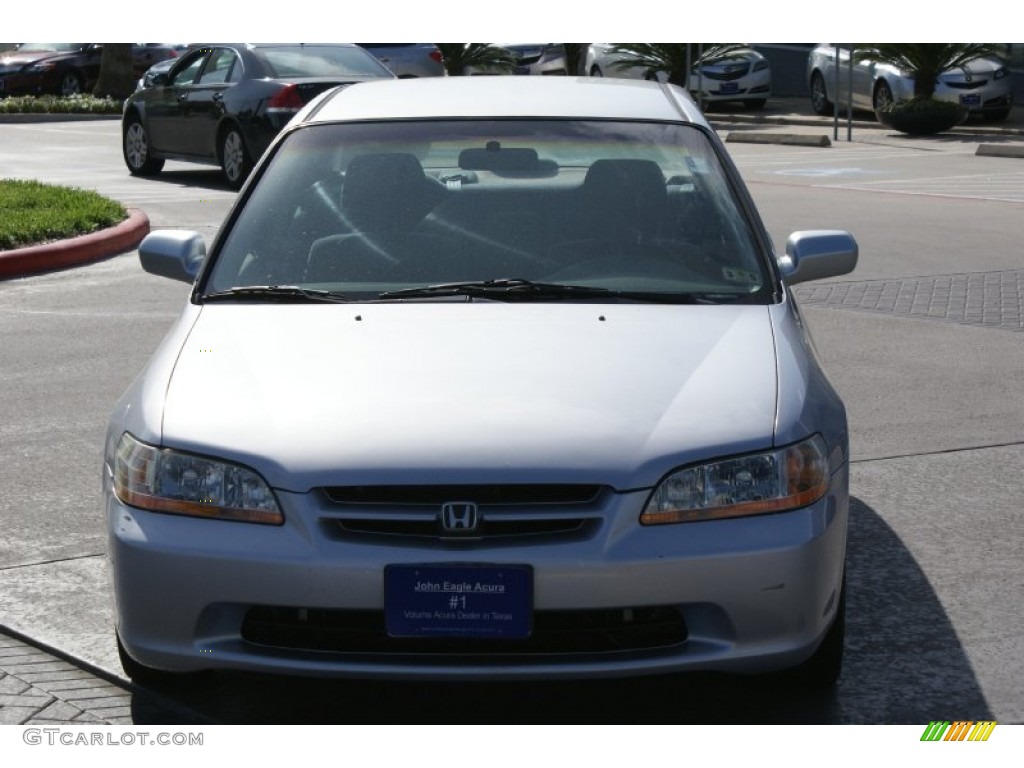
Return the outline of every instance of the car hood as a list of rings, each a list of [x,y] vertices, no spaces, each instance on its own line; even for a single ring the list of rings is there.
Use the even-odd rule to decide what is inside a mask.
[[[672,468],[692,461],[771,446],[775,421],[777,377],[771,320],[767,307],[428,302],[399,304],[323,305],[205,305],[178,355],[164,398],[163,445],[237,460],[258,470],[275,488],[302,491],[321,485],[532,482],[603,483],[622,489],[649,487]]]
[[[976,77],[989,77],[993,75],[998,71],[1006,66],[1003,62],[994,58],[984,57],[969,61],[963,66],[946,70],[940,74],[940,78],[946,79],[946,78],[962,80],[967,76]]]
[[[4,53],[0,56],[0,65],[5,66],[24,66],[45,61],[55,61],[72,58],[81,55],[76,51],[59,51],[35,50],[33,51],[12,51]]]

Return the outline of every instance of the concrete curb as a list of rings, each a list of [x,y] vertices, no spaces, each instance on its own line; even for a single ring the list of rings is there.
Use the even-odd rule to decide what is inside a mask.
[[[20,124],[31,123],[74,122],[108,120],[120,120],[122,116],[120,113],[115,114],[109,113],[1,113],[0,118],[0,123]]]
[[[793,134],[747,131],[730,131],[726,138],[726,143],[741,143],[772,144],[819,147],[831,147],[831,142],[827,135],[799,134]]]
[[[816,127],[831,131],[835,125],[834,118],[799,114],[768,114],[764,115],[733,113],[710,113],[705,116],[713,127],[726,129],[729,125],[797,126],[808,127]],[[979,125],[969,122],[954,127],[940,135],[1007,137],[1011,138],[1024,137],[1024,127],[1019,127],[1015,124],[1007,125]],[[838,124],[840,130],[845,130],[848,125],[855,129],[887,129],[880,123],[855,116],[851,123],[844,114],[839,117]]]
[[[1016,158],[1024,158],[1024,146],[1018,145],[981,144],[978,147],[975,154],[981,156],[1009,157]]]
[[[107,258],[134,249],[150,231],[149,219],[142,210],[128,209],[129,215],[126,220],[115,226],[93,233],[60,241],[7,251],[0,251],[0,280],[75,266]]]

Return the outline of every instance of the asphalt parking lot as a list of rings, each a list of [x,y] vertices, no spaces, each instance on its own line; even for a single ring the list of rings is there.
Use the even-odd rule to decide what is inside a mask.
[[[942,717],[1024,723],[1024,623],[1018,605],[1024,582],[1019,551],[1024,529],[1019,478],[1024,467],[1024,403],[1013,385],[1024,377],[1021,310],[1024,245],[1017,222],[1024,197],[1024,164],[1019,158],[978,155],[980,145],[1021,146],[1024,135],[982,127],[931,140],[909,140],[864,123],[853,126],[853,141],[787,103],[773,106],[756,122],[746,114],[718,120],[723,135],[753,131],[831,137],[830,146],[785,146],[737,141],[727,144],[778,244],[789,230],[812,226],[851,228],[861,241],[862,263],[850,279],[801,286],[798,293],[821,358],[850,410],[854,460],[850,560],[850,625],[845,673],[834,695],[813,701],[718,678],[544,687],[548,704],[536,709],[537,692],[509,685],[504,706],[470,707],[449,687],[356,687],[363,708],[321,708],[347,690],[332,683],[222,675],[213,687],[125,693],[113,643],[98,490],[99,442],[110,406],[172,322],[188,288],[144,274],[131,254],[74,270],[0,283],[0,396],[5,463],[0,471],[9,536],[0,549],[0,625],[19,634],[0,643],[0,722],[203,722],[415,722],[440,701],[453,720],[625,722],[642,714],[661,722],[755,722],[920,723]],[[116,123],[56,123],[44,129],[0,124],[0,160],[11,175],[89,186],[147,211],[154,227],[186,227],[211,237],[233,198],[213,170],[173,163],[158,180],[130,179],[120,166]],[[58,457],[66,462],[52,482],[39,483],[35,468]],[[665,706],[665,693],[688,685],[701,699]],[[91,686],[97,695],[71,697],[65,692]],[[89,683],[61,685],[60,676]]]

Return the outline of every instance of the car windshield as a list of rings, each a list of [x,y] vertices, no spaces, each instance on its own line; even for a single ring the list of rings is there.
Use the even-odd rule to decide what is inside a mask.
[[[497,293],[533,300],[691,299],[758,302],[771,301],[771,279],[751,225],[706,134],[686,124],[627,121],[531,120],[465,120],[370,122],[314,125],[295,131],[284,140],[213,254],[200,294],[223,296],[234,288],[287,286],[293,298],[297,289],[335,292],[349,299],[502,298]],[[237,300],[263,300],[268,291],[237,291]]]
[[[379,62],[365,51],[357,47],[325,46],[308,45],[300,46],[263,47],[258,49],[258,54],[263,61],[271,77],[279,78],[356,76],[361,77],[375,77],[390,76],[390,72]]]

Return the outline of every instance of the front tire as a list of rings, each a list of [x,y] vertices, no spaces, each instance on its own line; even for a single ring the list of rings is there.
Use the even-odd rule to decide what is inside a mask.
[[[222,135],[219,147],[219,153],[223,175],[230,188],[237,190],[242,186],[252,169],[252,163],[239,128],[231,126]]]
[[[812,109],[817,115],[827,116],[833,114],[834,107],[827,97],[827,90],[824,77],[820,72],[815,72],[812,77],[811,82],[811,101]]]
[[[138,116],[133,116],[126,124],[123,134],[123,154],[127,167],[132,175],[141,176],[151,176],[160,172],[164,165],[164,160],[153,157],[146,129]]]
[[[872,104],[876,114],[884,109],[893,103],[893,95],[890,87],[885,80],[880,80],[875,88]]]
[[[62,73],[58,89],[59,95],[66,97],[76,95],[82,93],[84,89],[84,79],[80,73],[72,70]]]

